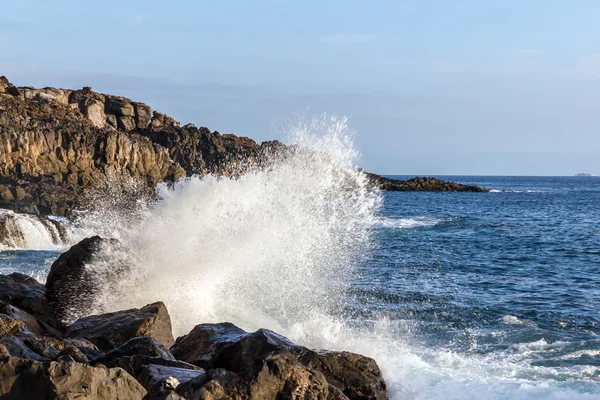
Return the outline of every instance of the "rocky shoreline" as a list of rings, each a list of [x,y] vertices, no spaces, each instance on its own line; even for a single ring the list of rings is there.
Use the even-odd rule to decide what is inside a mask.
[[[15,273],[0,276],[0,397],[8,399],[72,399],[79,398],[102,399],[310,399],[336,400],[351,399],[387,399],[386,386],[377,363],[372,359],[355,353],[307,349],[272,331],[265,329],[247,332],[230,323],[205,324],[201,321],[187,334],[175,339],[172,332],[170,316],[164,303],[158,301],[139,308],[83,317],[66,324],[69,308],[86,301],[82,293],[93,294],[96,282],[86,274],[86,263],[90,262],[103,243],[118,244],[96,236],[82,241],[64,253],[53,263],[45,285],[26,275]]]
[[[0,208],[34,214],[65,216],[78,206],[78,200],[83,190],[98,183],[108,174],[126,175],[145,183],[152,189],[157,182],[173,181],[185,176],[212,174],[219,176],[234,176],[242,173],[260,161],[265,154],[285,148],[280,142],[266,142],[259,144],[249,138],[225,134],[189,124],[182,126],[172,118],[154,110],[148,105],[122,97],[94,92],[89,86],[78,90],[50,88],[15,87],[3,75],[0,79]],[[369,173],[370,179],[384,190],[422,191],[487,191],[484,189],[424,178],[405,181],[396,181]]]

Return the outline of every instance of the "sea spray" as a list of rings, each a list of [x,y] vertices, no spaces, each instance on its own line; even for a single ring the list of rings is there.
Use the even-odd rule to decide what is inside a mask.
[[[107,288],[94,312],[136,306],[162,299],[170,309],[176,334],[183,334],[200,322],[232,321],[248,329],[266,327],[284,331],[302,321],[309,321],[321,315],[340,317],[346,305],[346,290],[353,277],[355,264],[365,253],[370,241],[370,225],[381,199],[379,191],[370,186],[365,175],[357,169],[358,154],[352,145],[352,134],[345,119],[323,116],[294,126],[288,131],[286,150],[271,153],[240,177],[234,178],[208,176],[188,178],[171,185],[158,185],[159,201],[138,211],[127,206],[123,213],[113,199],[121,197],[109,194],[107,206],[96,196],[96,210],[81,218],[81,226],[87,220],[92,221],[90,231],[98,229],[119,239],[130,252],[131,271],[118,282],[106,282]],[[110,212],[103,217],[101,209],[106,209]],[[117,286],[122,293],[114,293]]]

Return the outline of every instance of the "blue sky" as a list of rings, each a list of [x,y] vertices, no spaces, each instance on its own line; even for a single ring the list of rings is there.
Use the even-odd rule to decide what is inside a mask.
[[[358,131],[357,145],[363,154],[362,165],[373,172],[392,174],[458,174],[569,175],[579,172],[600,173],[600,23],[600,2],[594,0],[560,1],[547,0],[365,1],[168,1],[13,1],[5,2],[0,18],[0,72],[18,85],[71,87],[92,86],[95,90],[127,96],[146,103],[183,121],[262,140],[277,138],[280,133],[272,129],[273,121],[293,117],[298,113],[330,113],[350,116],[351,126]]]

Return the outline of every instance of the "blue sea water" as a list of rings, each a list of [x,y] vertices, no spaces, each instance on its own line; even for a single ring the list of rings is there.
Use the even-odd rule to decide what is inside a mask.
[[[441,176],[442,179],[495,189],[493,193],[386,193],[374,253],[363,266],[363,279],[355,285],[356,304],[368,304],[367,314],[374,311],[387,313],[392,320],[412,320],[412,345],[428,349],[420,355],[434,358],[445,352],[478,361],[483,379],[493,379],[496,372],[519,387],[540,380],[553,387],[541,397],[555,398],[551,392],[558,387],[572,391],[559,398],[574,398],[575,393],[589,394],[590,398],[600,398],[600,177],[497,177]],[[506,398],[516,398],[516,393],[507,392]]]
[[[389,338],[405,345],[388,348],[380,361],[395,398],[428,399],[511,399],[515,398],[576,399],[600,399],[600,177],[499,177],[441,176],[442,179],[494,189],[492,193],[446,193],[394,192],[384,193],[383,206],[373,225],[373,247],[360,264],[349,292],[348,313],[354,320],[387,320],[396,337]],[[0,252],[0,272],[21,271],[42,278],[59,251],[8,250]]]

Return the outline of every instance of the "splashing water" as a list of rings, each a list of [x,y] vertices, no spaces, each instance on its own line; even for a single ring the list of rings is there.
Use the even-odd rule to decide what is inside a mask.
[[[97,212],[89,213],[91,231],[99,230],[121,240],[129,254],[119,251],[111,256],[126,259],[132,266],[130,273],[118,281],[109,282],[95,312],[137,307],[159,300],[165,301],[171,315],[176,335],[186,334],[197,323],[230,321],[246,329],[270,328],[305,346],[358,352],[375,358],[384,372],[391,399],[598,399],[597,394],[573,392],[568,382],[596,372],[592,370],[563,370],[531,366],[519,360],[519,353],[464,354],[420,344],[416,324],[409,320],[392,319],[374,312],[362,318],[349,311],[347,290],[351,282],[360,278],[354,267],[369,253],[373,223],[377,220],[381,194],[369,187],[366,177],[357,168],[358,154],[352,144],[352,135],[346,120],[323,116],[291,127],[287,143],[293,145],[286,154],[273,155],[267,164],[252,169],[239,178],[191,177],[170,187],[159,185],[160,201],[149,207],[142,205],[121,211],[116,203],[104,208],[112,210],[109,217],[103,216],[101,200]],[[105,256],[95,267],[101,269],[110,263]],[[509,315],[505,322],[515,323]],[[531,344],[533,350],[541,345]]]

